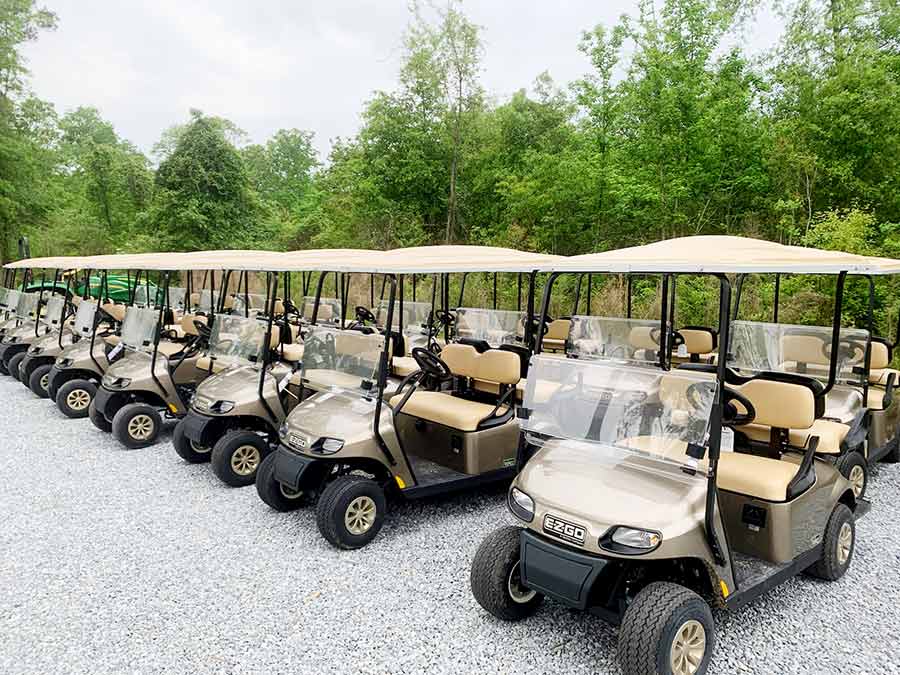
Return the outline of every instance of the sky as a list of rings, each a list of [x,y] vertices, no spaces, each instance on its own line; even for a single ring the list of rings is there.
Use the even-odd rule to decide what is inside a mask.
[[[324,160],[333,138],[353,136],[360,126],[360,113],[373,91],[394,89],[400,64],[402,35],[411,18],[405,0],[70,0],[43,0],[43,4],[58,14],[60,26],[24,49],[32,75],[31,87],[39,97],[53,103],[61,114],[82,104],[97,107],[121,135],[148,153],[164,129],[187,119],[190,108],[228,118],[247,131],[252,142],[262,142],[280,128],[298,128],[315,132],[315,144]],[[613,25],[622,13],[636,13],[636,0],[465,0],[463,10],[481,28],[485,47],[481,81],[489,93],[501,101],[545,71],[563,86],[587,73],[590,64],[577,48],[581,33],[599,23]],[[771,47],[780,32],[780,21],[765,12],[742,39],[753,52]]]

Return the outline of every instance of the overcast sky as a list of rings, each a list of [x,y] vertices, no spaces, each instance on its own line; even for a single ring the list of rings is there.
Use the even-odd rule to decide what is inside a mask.
[[[409,19],[406,0],[88,0],[43,0],[59,17],[59,30],[44,34],[25,50],[33,76],[31,85],[38,96],[55,104],[60,114],[80,105],[96,106],[121,134],[147,152],[166,127],[186,119],[190,108],[229,118],[243,128],[255,142],[263,141],[279,128],[297,128],[315,131],[316,145],[324,157],[334,136],[351,136],[358,130],[360,110],[375,89],[393,89],[399,65],[401,38]],[[463,9],[482,30],[486,47],[482,82],[491,94],[502,98],[529,84],[545,69],[561,85],[582,76],[590,66],[577,48],[581,33],[598,23],[613,24],[622,12],[635,12],[638,0],[467,0]],[[748,33],[745,40],[756,52],[771,45],[780,31],[778,21],[767,13]]]

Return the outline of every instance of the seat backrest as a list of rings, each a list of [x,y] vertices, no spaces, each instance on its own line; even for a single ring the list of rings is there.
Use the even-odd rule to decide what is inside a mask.
[[[556,319],[549,324],[547,332],[544,336],[544,339],[559,340],[565,341],[568,337],[571,325],[571,321],[568,319]]]
[[[685,326],[677,331],[684,338],[686,351],[690,354],[707,354],[713,352],[717,346],[717,333],[712,329],[699,326]]]
[[[122,305],[111,302],[101,304],[101,309],[113,318],[115,321],[120,322],[124,321],[126,310],[125,305]]]
[[[882,376],[882,370],[889,367],[892,360],[892,350],[890,345],[885,339],[873,337],[871,340],[871,348],[869,366],[869,383],[876,383],[880,381]]]
[[[444,346],[441,351],[440,357],[447,365],[453,374],[462,377],[474,377],[476,372],[475,365],[475,361],[479,355],[476,349],[471,345],[456,343],[452,343]]]
[[[197,320],[205,324],[207,323],[207,317],[194,315],[194,314],[185,313],[182,317],[180,324],[182,329],[186,335],[194,336],[198,336],[199,332],[197,328],[194,324],[194,321]]]
[[[657,338],[660,332],[659,327],[639,326],[635,326],[630,329],[628,340],[630,346],[636,349],[651,350],[659,350],[659,342]]]
[[[741,384],[729,384],[728,387],[738,392],[751,401],[756,412],[753,424],[784,429],[809,429],[816,420],[816,397],[812,387],[797,381],[785,381],[769,377],[770,373],[763,373]]]
[[[475,361],[475,374],[473,378],[477,389],[493,392],[497,391],[498,385],[514,385],[519,382],[521,369],[519,355],[503,350],[493,349],[478,355]]]
[[[785,362],[793,362],[805,364],[830,365],[830,360],[823,350],[825,345],[821,338],[813,335],[793,334],[782,335],[782,357]]]

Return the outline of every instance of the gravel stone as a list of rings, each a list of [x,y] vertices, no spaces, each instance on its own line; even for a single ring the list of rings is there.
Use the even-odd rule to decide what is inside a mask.
[[[86,420],[70,420],[9,377],[0,377],[0,473],[5,479],[0,500],[0,673],[379,673],[619,673],[615,660],[616,631],[601,620],[547,601],[534,617],[515,625],[492,619],[477,605],[469,590],[469,564],[486,532],[510,521],[502,489],[394,507],[378,539],[360,551],[335,551],[318,535],[312,509],[280,515],[262,504],[252,487],[237,489],[224,487],[206,465],[188,465],[176,455],[167,433],[156,446],[129,452]],[[900,644],[895,638],[900,619],[900,546],[895,505],[900,504],[900,466],[881,465],[870,486],[873,511],[858,524],[858,548],[847,577],[834,585],[799,576],[736,613],[716,612],[718,644],[710,672],[769,675],[773,673],[880,675],[900,672]]]

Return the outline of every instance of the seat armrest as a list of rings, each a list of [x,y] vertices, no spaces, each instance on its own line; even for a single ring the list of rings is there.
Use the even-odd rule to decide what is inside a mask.
[[[798,469],[797,473],[787,486],[786,491],[786,499],[789,501],[798,496],[808,489],[815,481],[815,474],[813,470],[813,466],[815,455],[820,439],[816,436],[811,436],[808,442],[804,457]]]

